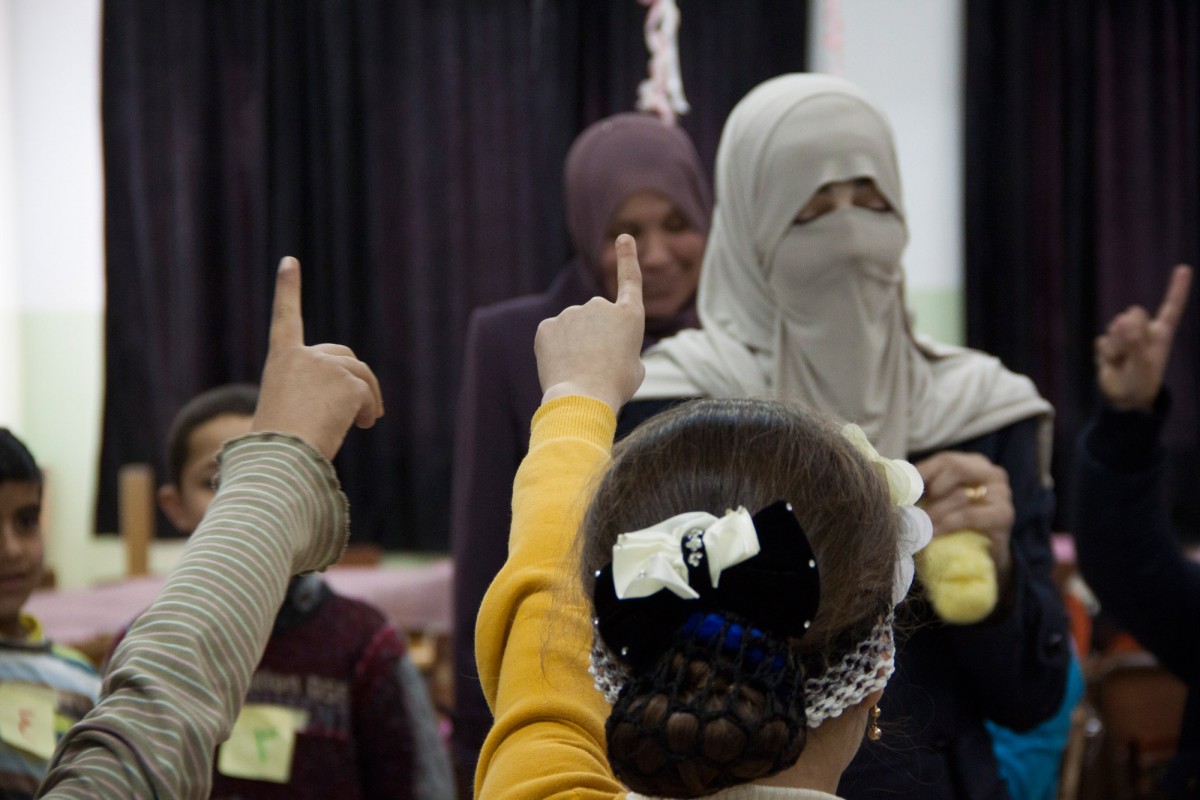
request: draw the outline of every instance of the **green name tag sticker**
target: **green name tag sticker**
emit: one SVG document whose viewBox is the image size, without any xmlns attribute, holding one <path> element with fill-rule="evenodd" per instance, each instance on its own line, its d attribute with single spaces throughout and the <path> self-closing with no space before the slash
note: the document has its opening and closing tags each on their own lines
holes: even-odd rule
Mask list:
<svg viewBox="0 0 1200 800">
<path fill-rule="evenodd" d="M 0 687 L 0 740 L 43 759 L 49 759 L 55 751 L 56 741 L 54 726 L 57 696 L 52 688 L 17 682 L 1 682 Z"/>
<path fill-rule="evenodd" d="M 307 712 L 283 706 L 263 704 L 248 704 L 243 707 L 228 740 L 219 747 L 217 768 L 221 774 L 231 777 L 285 784 L 290 782 L 296 734 L 307 722 Z"/>
</svg>

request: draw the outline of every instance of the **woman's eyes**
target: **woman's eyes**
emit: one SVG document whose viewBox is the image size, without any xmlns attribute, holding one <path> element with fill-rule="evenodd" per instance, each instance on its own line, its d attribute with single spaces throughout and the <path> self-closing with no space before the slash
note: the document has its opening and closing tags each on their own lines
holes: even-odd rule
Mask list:
<svg viewBox="0 0 1200 800">
<path fill-rule="evenodd" d="M 663 231 L 670 233 L 679 233 L 691 230 L 691 225 L 682 216 L 673 216 L 663 221 L 660 226 Z M 631 225 L 619 225 L 609 230 L 606 238 L 611 241 L 621 234 L 628 234 L 636 239 L 641 237 L 644 232 L 642 225 L 629 224 Z"/>
<path fill-rule="evenodd" d="M 797 215 L 794 220 L 794 224 L 802 224 L 812 221 L 834 209 L 835 205 L 832 198 L 832 192 L 826 187 L 822 187 L 814 195 L 806 205 Z"/>
<path fill-rule="evenodd" d="M 681 215 L 675 214 L 667 218 L 663 224 L 663 229 L 672 233 L 677 233 L 687 231 L 691 229 L 691 225 Z"/>
<path fill-rule="evenodd" d="M 891 211 L 890 205 L 871 179 L 861 178 L 854 181 L 854 204 L 860 207 L 878 211 Z"/>
<path fill-rule="evenodd" d="M 882 213 L 892 211 L 891 206 L 879 191 L 871 179 L 864 178 L 853 180 L 850 202 L 853 206 Z M 812 221 L 836 209 L 839 205 L 839 201 L 835 199 L 833 189 L 827 185 L 817 190 L 809 201 L 793 220 L 793 225 L 802 225 Z"/>
</svg>

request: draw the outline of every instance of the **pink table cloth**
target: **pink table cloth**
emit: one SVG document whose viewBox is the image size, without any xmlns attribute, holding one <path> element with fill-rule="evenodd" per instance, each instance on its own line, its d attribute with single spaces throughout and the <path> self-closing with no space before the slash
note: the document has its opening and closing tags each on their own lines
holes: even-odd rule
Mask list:
<svg viewBox="0 0 1200 800">
<path fill-rule="evenodd" d="M 370 567 L 333 567 L 323 574 L 329 585 L 340 594 L 369 602 L 390 618 L 399 629 L 406 632 L 449 633 L 452 627 L 451 616 L 453 566 L 448 558 L 416 566 Z M 165 582 L 165 576 L 146 576 L 86 589 L 70 590 L 43 590 L 34 593 L 24 609 L 39 619 L 48 637 L 65 644 L 77 644 L 102 635 L 115 634 L 152 603 Z"/>
</svg>

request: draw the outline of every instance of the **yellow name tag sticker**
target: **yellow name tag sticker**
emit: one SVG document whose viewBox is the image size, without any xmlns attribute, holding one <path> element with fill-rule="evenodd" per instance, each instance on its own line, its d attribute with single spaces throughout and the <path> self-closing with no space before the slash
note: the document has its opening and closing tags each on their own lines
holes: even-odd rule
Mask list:
<svg viewBox="0 0 1200 800">
<path fill-rule="evenodd" d="M 307 722 L 307 712 L 283 706 L 263 704 L 246 704 L 236 721 L 229 739 L 220 746 L 218 756 L 218 769 L 221 774 L 231 777 L 285 784 L 290 781 L 296 734 Z"/>
<path fill-rule="evenodd" d="M 16 682 L 1 682 L 0 687 L 0 740 L 43 759 L 49 759 L 55 751 L 56 741 L 54 726 L 57 698 L 55 690 L 48 687 Z"/>
</svg>

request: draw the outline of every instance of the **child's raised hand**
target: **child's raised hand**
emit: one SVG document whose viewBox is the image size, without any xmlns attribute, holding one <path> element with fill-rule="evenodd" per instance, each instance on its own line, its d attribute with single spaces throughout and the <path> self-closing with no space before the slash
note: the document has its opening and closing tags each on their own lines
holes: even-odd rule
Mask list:
<svg viewBox="0 0 1200 800">
<path fill-rule="evenodd" d="M 1133 306 L 1114 317 L 1103 334 L 1097 337 L 1094 343 L 1097 383 L 1106 401 L 1117 410 L 1150 410 L 1160 390 L 1174 335 L 1186 304 L 1192 276 L 1191 268 L 1180 264 L 1174 270 L 1165 295 L 1156 316 L 1152 319 L 1141 306 Z"/>
<path fill-rule="evenodd" d="M 539 325 L 535 339 L 535 348 L 540 382 L 544 392 L 543 403 L 560 396 L 581 395 L 601 400 L 617 412 L 633 395 L 645 376 L 640 354 L 645 328 L 641 273 L 634 239 L 624 233 L 616 239 L 618 285 L 616 302 L 597 297 L 580 306 L 572 306 Z"/>
<path fill-rule="evenodd" d="M 277 277 L 267 359 L 263 371 L 259 400 L 252 424 L 253 431 L 276 431 L 299 436 L 331 460 L 340 449 L 351 422 L 368 429 L 384 412 L 379 383 L 370 368 L 345 346 L 333 344 L 305 346 L 301 310 L 300 264 L 293 257 L 281 259 Z"/>
</svg>

